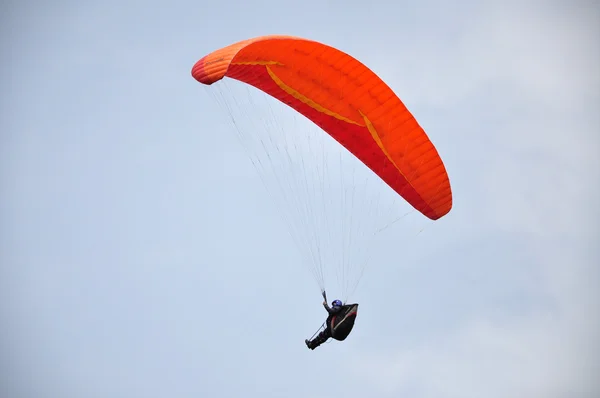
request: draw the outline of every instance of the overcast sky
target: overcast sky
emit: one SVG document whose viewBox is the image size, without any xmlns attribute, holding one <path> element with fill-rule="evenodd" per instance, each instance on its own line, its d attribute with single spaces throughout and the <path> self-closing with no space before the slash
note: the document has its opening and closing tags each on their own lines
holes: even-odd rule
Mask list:
<svg viewBox="0 0 600 398">
<path fill-rule="evenodd" d="M 600 308 L 600 267 L 600 158 L 600 8 L 595 1 L 317 1 L 234 0 L 229 2 L 185 1 L 60 1 L 6 1 L 1 4 L 0 187 L 0 395 L 4 397 L 83 398 L 233 397 L 590 398 L 600 396 Z M 379 235 L 375 253 L 352 300 L 361 304 L 355 330 L 345 342 L 332 342 L 310 352 L 303 343 L 325 319 L 318 290 L 257 173 L 211 91 L 190 77 L 191 66 L 202 56 L 232 42 L 264 34 L 289 34 L 325 42 L 354 56 L 378 73 L 399 95 L 431 137 L 446 164 L 454 195 L 454 209 L 436 223 L 417 217 L 395 223 Z M 280 103 L 270 102 L 283 125 L 293 116 Z M 390 191 L 381 183 L 373 191 L 384 195 Z M 267 101 L 255 101 L 259 115 Z M 358 204 L 357 215 L 368 212 Z"/>
</svg>

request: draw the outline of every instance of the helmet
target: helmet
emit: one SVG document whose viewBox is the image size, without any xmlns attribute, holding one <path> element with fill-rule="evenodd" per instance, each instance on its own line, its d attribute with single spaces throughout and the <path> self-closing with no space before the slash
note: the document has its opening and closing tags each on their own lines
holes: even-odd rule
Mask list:
<svg viewBox="0 0 600 398">
<path fill-rule="evenodd" d="M 343 305 L 341 301 L 337 299 L 333 301 L 332 304 L 333 307 L 339 307 L 337 306 L 341 307 Z"/>
</svg>

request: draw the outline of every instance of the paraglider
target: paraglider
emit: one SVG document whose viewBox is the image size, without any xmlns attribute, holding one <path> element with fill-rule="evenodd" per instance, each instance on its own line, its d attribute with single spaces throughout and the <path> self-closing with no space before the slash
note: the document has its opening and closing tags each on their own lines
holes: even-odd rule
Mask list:
<svg viewBox="0 0 600 398">
<path fill-rule="evenodd" d="M 452 196 L 449 180 L 441 158 L 424 131 L 394 92 L 372 71 L 353 57 L 337 49 L 315 41 L 289 36 L 272 35 L 245 40 L 214 51 L 198 61 L 192 69 L 192 76 L 201 83 L 210 85 L 225 77 L 242 81 L 263 91 L 291 107 L 311 120 L 351 152 L 410 204 L 428 218 L 436 220 L 448 213 L 452 206 Z"/>
<path fill-rule="evenodd" d="M 329 307 L 325 298 L 322 304 L 328 313 L 328 316 L 324 324 L 324 328 L 322 331 L 315 333 L 317 336 L 312 339 L 306 339 L 305 343 L 309 349 L 313 350 L 325 342 L 330 338 L 340 341 L 345 340 L 350 333 L 354 325 L 355 319 L 357 315 L 358 304 L 344 304 L 338 299 L 332 301 L 332 306 Z"/>
<path fill-rule="evenodd" d="M 209 86 L 227 77 L 254 87 L 285 104 L 311 121 L 363 164 L 398 195 L 424 216 L 434 221 L 446 215 L 452 209 L 452 194 L 449 179 L 441 158 L 425 132 L 392 89 L 377 75 L 358 60 L 338 49 L 316 41 L 291 36 L 271 35 L 244 40 L 219 49 L 201 58 L 192 68 L 192 76 L 199 82 Z M 313 190 L 309 190 L 305 171 L 303 189 L 284 197 L 282 204 L 296 207 L 298 214 L 295 224 L 290 225 L 291 234 L 304 244 L 306 258 L 313 262 L 323 297 L 325 290 L 322 266 L 332 263 L 323 259 L 324 253 L 331 245 L 328 239 L 336 234 L 330 231 L 322 240 L 318 230 L 330 227 L 329 213 L 323 209 L 325 217 L 319 217 L 318 213 L 306 210 L 310 203 L 296 203 L 292 199 L 298 198 L 301 193 L 317 195 L 329 188 L 323 182 Z M 314 340 L 306 340 L 307 346 L 313 349 L 329 338 L 344 340 L 352 329 L 357 313 L 358 304 L 340 305 L 336 299 L 331 309 L 323 302 L 330 315 L 324 331 Z M 345 260 L 338 260 L 343 266 L 342 278 L 349 278 L 353 269 L 344 264 Z M 283 190 L 292 179 L 285 177 L 277 180 Z M 347 249 L 355 246 L 345 242 L 339 257 L 346 256 Z M 313 208 L 325 208 L 329 202 L 313 203 Z M 273 151 L 266 154 L 264 164 L 272 161 Z M 298 165 L 290 163 L 288 168 L 279 166 L 278 170 L 291 170 Z M 283 139 L 287 140 L 286 131 L 276 131 Z M 351 202 L 343 198 L 338 207 Z M 354 224 L 341 222 L 343 229 Z M 284 159 L 292 161 L 286 149 Z M 253 130 L 247 135 L 258 135 L 259 131 Z M 316 153 L 310 149 L 302 154 Z M 362 275 L 359 268 L 355 275 Z M 351 285 L 344 279 L 344 286 Z"/>
</svg>

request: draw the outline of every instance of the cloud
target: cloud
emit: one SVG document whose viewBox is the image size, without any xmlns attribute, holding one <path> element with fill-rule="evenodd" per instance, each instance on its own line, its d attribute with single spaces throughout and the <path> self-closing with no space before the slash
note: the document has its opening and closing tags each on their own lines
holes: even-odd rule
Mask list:
<svg viewBox="0 0 600 398">
<path fill-rule="evenodd" d="M 2 269 L 7 288 L 1 315 L 11 326 L 0 348 L 16 361 L 9 377 L 0 382 L 53 392 L 73 388 L 90 397 L 103 388 L 112 393 L 158 395 L 173 389 L 217 396 L 225 391 L 264 396 L 286 387 L 299 397 L 342 393 L 346 396 L 588 398 L 597 393 L 599 318 L 598 304 L 599 148 L 599 33 L 597 2 L 434 2 L 384 7 L 355 7 L 353 2 L 303 4 L 295 13 L 255 2 L 249 9 L 215 5 L 214 15 L 230 12 L 227 24 L 186 1 L 159 12 L 156 7 L 112 7 L 106 3 L 66 10 L 54 7 L 52 14 L 16 7 L 5 29 L 15 31 L 2 44 L 16 55 L 7 67 L 6 125 L 4 139 L 7 196 L 2 203 L 8 240 L 5 257 L 19 266 Z M 454 211 L 412 240 L 421 219 L 398 222 L 380 235 L 382 242 L 359 293 L 363 312 L 351 339 L 308 353 L 301 340 L 321 322 L 322 311 L 293 250 L 255 173 L 233 135 L 225 134 L 226 117 L 208 118 L 217 108 L 188 73 L 196 58 L 231 41 L 264 33 L 265 26 L 335 44 L 367 63 L 396 90 L 431 136 L 447 164 L 455 195 Z M 234 302 L 252 310 L 236 315 L 244 330 L 227 327 L 230 314 L 218 304 Z M 387 307 L 372 305 L 377 301 L 396 304 L 394 316 L 386 316 Z M 262 102 L 254 117 L 272 116 Z"/>
<path fill-rule="evenodd" d="M 455 209 L 462 216 L 453 219 L 456 231 L 473 229 L 495 241 L 498 248 L 515 254 L 487 260 L 501 269 L 488 272 L 516 273 L 518 269 L 529 269 L 524 287 L 506 286 L 497 303 L 489 302 L 476 313 L 458 313 L 459 324 L 432 332 L 411 347 L 382 352 L 366 352 L 349 367 L 370 382 L 379 396 L 444 397 L 597 397 L 600 387 L 594 377 L 600 367 L 600 342 L 599 295 L 596 288 L 599 279 L 597 250 L 600 190 L 600 165 L 597 155 L 600 146 L 598 109 L 600 102 L 598 5 L 580 2 L 567 7 L 557 3 L 482 6 L 464 20 L 459 36 L 443 39 L 416 50 L 411 61 L 407 55 L 403 62 L 419 62 L 423 68 L 407 68 L 413 75 L 401 83 L 424 123 L 432 126 L 454 183 Z M 510 310 L 508 303 L 512 288 L 526 292 L 530 300 L 541 300 L 541 305 L 522 312 Z M 458 270 L 465 266 L 458 261 L 449 265 Z M 422 110 L 434 106 L 437 116 Z M 485 300 L 490 298 L 476 295 L 471 300 Z M 449 137 L 438 138 L 442 129 Z M 521 301 L 523 308 L 532 303 Z"/>
<path fill-rule="evenodd" d="M 446 397 L 530 397 L 534 398 L 591 397 L 598 392 L 594 374 L 581 362 L 583 351 L 573 352 L 571 344 L 566 344 L 573 336 L 573 330 L 566 324 L 562 324 L 549 315 L 528 319 L 475 319 L 462 327 L 406 351 L 388 353 L 366 354 L 352 364 L 357 376 L 371 382 L 377 396 Z"/>
</svg>

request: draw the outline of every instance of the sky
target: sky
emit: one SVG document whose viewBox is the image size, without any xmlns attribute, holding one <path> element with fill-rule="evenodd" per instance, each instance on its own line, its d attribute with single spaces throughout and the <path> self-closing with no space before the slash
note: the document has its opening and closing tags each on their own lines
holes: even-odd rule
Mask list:
<svg viewBox="0 0 600 398">
<path fill-rule="evenodd" d="M 595 1 L 324 1 L 285 2 L 268 0 L 219 2 L 60 1 L 8 1 L 1 4 L 0 189 L 0 396 L 15 398 L 252 397 L 566 398 L 600 397 L 600 296 L 597 289 L 600 278 L 600 159 L 600 6 Z M 442 156 L 451 180 L 455 206 L 446 217 L 431 223 L 413 214 L 410 221 L 399 220 L 378 236 L 373 256 L 352 300 L 361 304 L 354 331 L 346 341 L 326 343 L 312 352 L 303 344 L 326 318 L 319 291 L 261 180 L 211 90 L 191 78 L 191 67 L 201 57 L 232 42 L 267 34 L 288 34 L 317 40 L 345 51 L 369 66 L 398 94 L 430 136 Z M 306 122 L 272 101 L 278 123 Z M 257 116 L 266 110 L 264 98 L 255 102 Z M 382 183 L 368 193 L 390 194 Z M 355 206 L 359 221 L 369 208 Z"/>
</svg>

